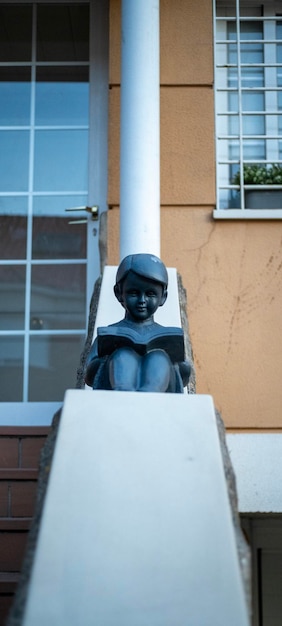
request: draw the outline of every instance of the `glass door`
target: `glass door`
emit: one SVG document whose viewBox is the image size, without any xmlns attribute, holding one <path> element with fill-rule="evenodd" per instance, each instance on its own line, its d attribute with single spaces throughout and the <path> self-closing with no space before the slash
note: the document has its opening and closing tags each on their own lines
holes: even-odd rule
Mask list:
<svg viewBox="0 0 282 626">
<path fill-rule="evenodd" d="M 98 222 L 93 223 L 91 214 L 80 210 L 92 203 L 106 203 L 106 191 L 102 199 L 99 189 L 91 189 L 89 173 L 93 172 L 101 143 L 91 128 L 92 122 L 97 130 L 100 121 L 90 119 L 93 113 L 92 97 L 99 91 L 90 78 L 96 75 L 91 67 L 94 61 L 90 43 L 95 37 L 90 25 L 95 22 L 96 3 L 37 3 L 23 4 L 1 3 L 0 12 L 0 300 L 0 401 L 7 403 L 61 403 L 66 389 L 75 387 L 77 366 L 86 335 L 89 295 L 99 271 L 98 236 Z M 77 211 L 67 213 L 66 209 L 76 207 Z"/>
</svg>

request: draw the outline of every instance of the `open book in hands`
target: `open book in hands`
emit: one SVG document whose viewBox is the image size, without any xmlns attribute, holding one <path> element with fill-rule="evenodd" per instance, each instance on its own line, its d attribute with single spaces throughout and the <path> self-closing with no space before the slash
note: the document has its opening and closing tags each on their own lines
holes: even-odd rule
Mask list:
<svg viewBox="0 0 282 626">
<path fill-rule="evenodd" d="M 173 363 L 181 362 L 185 360 L 184 345 L 184 337 L 182 329 L 177 327 L 170 327 L 154 326 L 148 327 L 147 332 L 141 334 L 131 327 L 119 326 L 110 326 L 106 327 L 98 327 L 97 331 L 98 351 L 98 356 L 101 357 L 112 354 L 117 349 L 124 347 L 130 347 L 142 356 L 152 350 L 161 349 L 167 353 Z"/>
</svg>

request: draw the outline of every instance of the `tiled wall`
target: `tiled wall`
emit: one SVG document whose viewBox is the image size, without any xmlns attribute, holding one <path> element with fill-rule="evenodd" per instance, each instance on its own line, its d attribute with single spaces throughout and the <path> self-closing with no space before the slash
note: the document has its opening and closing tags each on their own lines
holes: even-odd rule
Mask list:
<svg viewBox="0 0 282 626">
<path fill-rule="evenodd" d="M 49 430 L 45 427 L 0 427 L 0 626 L 4 626 L 8 612 L 10 608 L 17 585 L 24 555 L 28 533 L 35 505 L 40 453 Z"/>
</svg>

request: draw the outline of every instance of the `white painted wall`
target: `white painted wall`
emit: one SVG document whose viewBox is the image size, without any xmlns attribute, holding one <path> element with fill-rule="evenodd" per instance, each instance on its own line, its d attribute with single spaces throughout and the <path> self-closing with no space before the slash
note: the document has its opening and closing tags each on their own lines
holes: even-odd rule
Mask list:
<svg viewBox="0 0 282 626">
<path fill-rule="evenodd" d="M 247 434 L 227 434 L 227 443 L 236 476 L 239 501 L 239 511 L 242 513 L 282 513 L 282 434 L 277 433 L 257 434 L 245 433 Z"/>
</svg>

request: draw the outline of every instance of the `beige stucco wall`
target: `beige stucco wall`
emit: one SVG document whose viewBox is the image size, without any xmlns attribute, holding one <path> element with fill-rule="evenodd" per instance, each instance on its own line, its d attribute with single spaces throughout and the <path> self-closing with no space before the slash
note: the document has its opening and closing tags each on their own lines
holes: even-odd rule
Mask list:
<svg viewBox="0 0 282 626">
<path fill-rule="evenodd" d="M 212 80 L 212 26 L 211 1 L 185 0 L 161 0 L 161 187 L 162 257 L 167 265 L 176 267 L 182 276 L 188 299 L 188 313 L 197 377 L 197 392 L 211 394 L 222 415 L 227 427 L 237 429 L 257 429 L 282 428 L 282 386 L 280 380 L 282 368 L 281 338 L 282 334 L 282 223 L 270 221 L 214 221 L 212 215 L 215 199 L 214 120 Z M 109 203 L 110 207 L 108 223 L 108 263 L 118 263 L 119 183 L 119 50 L 120 6 L 118 0 L 111 0 L 111 65 L 109 167 Z"/>
</svg>

